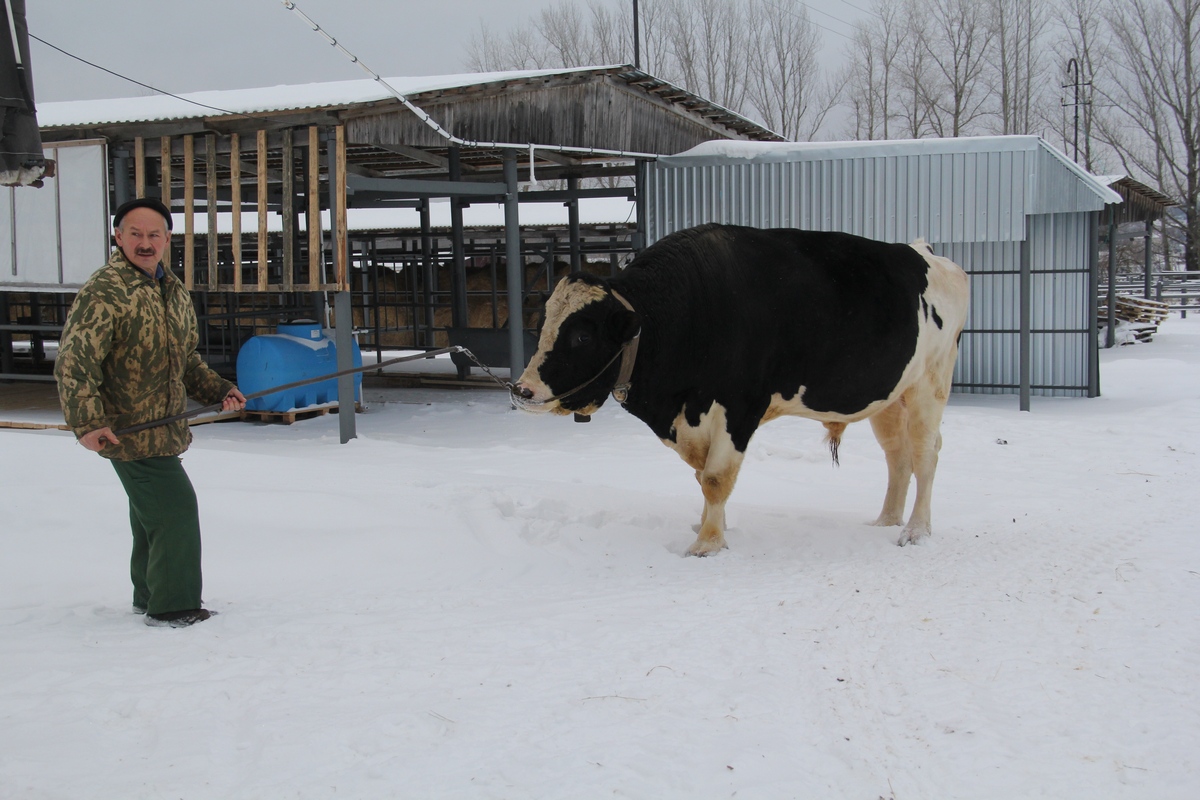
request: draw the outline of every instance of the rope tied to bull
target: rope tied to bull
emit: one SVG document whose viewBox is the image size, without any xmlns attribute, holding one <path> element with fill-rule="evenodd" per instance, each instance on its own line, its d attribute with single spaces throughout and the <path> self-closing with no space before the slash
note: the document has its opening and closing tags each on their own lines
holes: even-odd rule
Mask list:
<svg viewBox="0 0 1200 800">
<path fill-rule="evenodd" d="M 247 401 L 311 384 L 374 370 L 381 370 L 385 367 L 413 360 L 432 358 L 440 355 L 462 353 L 487 373 L 493 380 L 511 390 L 512 383 L 502 381 L 476 358 L 467 348 L 460 346 L 452 346 L 445 348 L 397 357 L 376 363 L 301 380 L 269 388 L 245 396 Z M 223 401 L 163 418 L 126 427 L 113 432 L 117 437 L 196 417 L 206 413 L 221 411 Z"/>
<path fill-rule="evenodd" d="M 543 402 L 558 401 L 576 394 L 597 380 L 621 357 L 622 361 L 616 382 L 610 391 L 615 400 L 624 406 L 631 386 L 630 381 L 635 363 L 641 332 L 640 326 L 632 338 L 623 343 L 620 349 L 590 378 L 571 389 L 552 396 Z M 636 314 L 631 304 L 621 295 L 610 287 L 609 290 L 613 297 L 617 300 L 629 311 Z M 590 415 L 574 413 L 575 422 L 590 422 Z"/>
</svg>

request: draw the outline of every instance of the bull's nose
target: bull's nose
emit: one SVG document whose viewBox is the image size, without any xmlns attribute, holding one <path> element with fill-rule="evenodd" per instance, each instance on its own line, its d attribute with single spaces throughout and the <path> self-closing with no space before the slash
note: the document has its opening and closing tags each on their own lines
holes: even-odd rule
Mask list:
<svg viewBox="0 0 1200 800">
<path fill-rule="evenodd" d="M 533 398 L 534 394 L 533 390 L 519 383 L 513 386 L 512 390 L 512 394 L 525 400 L 529 400 Z"/>
</svg>

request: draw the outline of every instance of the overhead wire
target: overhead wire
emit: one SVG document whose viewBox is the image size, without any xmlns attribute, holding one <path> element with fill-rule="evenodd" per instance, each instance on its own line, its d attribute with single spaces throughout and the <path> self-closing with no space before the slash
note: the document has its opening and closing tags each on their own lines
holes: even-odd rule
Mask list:
<svg viewBox="0 0 1200 800">
<path fill-rule="evenodd" d="M 159 88 L 122 74 L 72 53 L 35 35 L 30 32 L 29 37 L 50 48 L 82 63 L 128 82 L 162 95 L 168 96 L 186 103 L 218 112 L 222 114 L 266 121 L 269 119 L 262 116 L 233 111 L 219 107 L 206 104 Z"/>
</svg>

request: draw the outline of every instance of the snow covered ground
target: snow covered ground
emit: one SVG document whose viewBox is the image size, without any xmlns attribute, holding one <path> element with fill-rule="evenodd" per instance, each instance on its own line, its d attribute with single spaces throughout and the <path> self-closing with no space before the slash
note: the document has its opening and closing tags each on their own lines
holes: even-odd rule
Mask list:
<svg viewBox="0 0 1200 800">
<path fill-rule="evenodd" d="M 730 550 L 709 559 L 684 558 L 702 503 L 691 472 L 637 420 L 610 404 L 587 425 L 511 412 L 502 392 L 393 391 L 358 418 L 359 439 L 340 447 L 333 415 L 287 427 L 233 423 L 201 426 L 185 462 L 201 497 L 207 604 L 221 615 L 189 630 L 149 629 L 130 611 L 125 501 L 112 469 L 60 431 L 0 431 L 0 797 L 7 798 L 786 798 L 1195 798 L 1200 790 L 1200 505 L 1200 319 L 1166 322 L 1155 342 L 1103 353 L 1102 399 L 1033 399 L 1033 412 L 1019 413 L 1016 397 L 954 397 L 946 415 L 931 542 L 896 548 L 898 530 L 868 527 L 882 501 L 886 469 L 867 425 L 851 426 L 833 469 L 816 423 L 785 418 L 756 436 L 728 510 Z"/>
</svg>

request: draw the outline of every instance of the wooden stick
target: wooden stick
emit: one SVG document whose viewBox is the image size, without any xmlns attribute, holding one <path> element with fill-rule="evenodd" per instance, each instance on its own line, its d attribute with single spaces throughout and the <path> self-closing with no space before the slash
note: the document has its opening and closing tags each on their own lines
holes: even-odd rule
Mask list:
<svg viewBox="0 0 1200 800">
<path fill-rule="evenodd" d="M 257 174 L 258 244 L 257 289 L 261 292 L 265 292 L 268 288 L 268 187 L 267 160 L 267 133 L 265 129 L 257 131 Z"/>
<path fill-rule="evenodd" d="M 282 283 L 283 291 L 290 292 L 293 288 L 295 249 L 295 208 L 294 204 L 295 178 L 294 149 L 293 134 L 290 129 L 285 129 L 283 133 L 282 207 L 283 247 L 283 268 Z"/>
<path fill-rule="evenodd" d="M 319 145 L 318 128 L 310 125 L 308 140 L 308 181 L 309 199 L 307 215 L 309 246 L 308 250 L 309 262 L 308 291 L 317 291 L 320 283 L 320 266 L 323 255 L 321 245 L 321 228 L 319 186 Z"/>
<path fill-rule="evenodd" d="M 217 196 L 216 145 L 216 134 L 208 134 L 206 138 L 206 178 L 207 196 L 206 200 L 208 223 L 207 247 L 208 255 L 208 288 L 212 291 L 216 291 L 219 282 L 218 263 Z"/>
<path fill-rule="evenodd" d="M 232 252 L 234 271 L 234 292 L 242 292 L 242 245 L 241 212 L 242 208 L 241 187 L 240 136 L 236 133 L 230 135 L 231 156 L 230 160 L 231 178 L 232 235 Z"/>
<path fill-rule="evenodd" d="M 190 292 L 194 287 L 194 203 L 195 199 L 194 188 L 194 142 L 193 135 L 184 135 L 184 211 L 185 227 L 184 278 L 185 286 Z"/>
<path fill-rule="evenodd" d="M 144 198 L 146 185 L 145 174 L 145 143 L 143 137 L 135 137 L 134 160 L 135 182 L 135 196 L 138 198 Z"/>
<path fill-rule="evenodd" d="M 161 165 L 160 171 L 161 175 L 160 194 L 162 201 L 167 208 L 171 210 L 172 188 L 172 168 L 171 137 L 163 136 L 160 141 L 161 153 L 160 159 Z M 169 270 L 172 264 L 170 242 L 169 238 L 164 253 L 164 262 Z"/>
<path fill-rule="evenodd" d="M 337 267 L 336 281 L 340 291 L 349 291 L 349 280 L 347 235 L 346 184 L 346 146 L 344 125 L 337 125 L 336 130 L 336 177 L 337 189 L 335 201 L 336 205 L 336 216 L 334 222 L 334 239 L 338 254 L 335 260 Z"/>
</svg>

